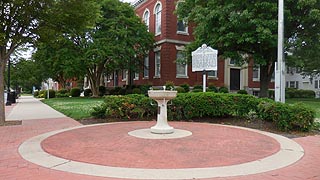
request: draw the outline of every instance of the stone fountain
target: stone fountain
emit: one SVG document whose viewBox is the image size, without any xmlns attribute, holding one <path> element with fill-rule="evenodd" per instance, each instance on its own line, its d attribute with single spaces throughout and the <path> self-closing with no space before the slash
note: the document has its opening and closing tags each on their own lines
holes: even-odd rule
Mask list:
<svg viewBox="0 0 320 180">
<path fill-rule="evenodd" d="M 177 91 L 172 91 L 166 90 L 166 88 L 167 87 L 163 86 L 163 90 L 149 90 L 148 93 L 149 97 L 153 99 L 157 102 L 158 106 L 157 122 L 155 126 L 151 127 L 151 132 L 157 134 L 169 134 L 174 132 L 174 128 L 170 126 L 169 126 L 167 118 L 167 102 L 176 97 L 177 93 Z"/>
</svg>

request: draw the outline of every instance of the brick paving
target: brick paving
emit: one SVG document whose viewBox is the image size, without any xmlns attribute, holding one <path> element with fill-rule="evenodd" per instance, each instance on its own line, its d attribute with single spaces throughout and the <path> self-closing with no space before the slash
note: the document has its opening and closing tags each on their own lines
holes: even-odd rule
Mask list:
<svg viewBox="0 0 320 180">
<path fill-rule="evenodd" d="M 106 180 L 117 179 L 115 178 L 106 178 L 83 175 L 76 174 L 49 169 L 31 163 L 21 158 L 18 152 L 18 148 L 21 143 L 30 138 L 43 133 L 71 127 L 80 126 L 78 122 L 66 117 L 66 118 L 41 119 L 37 120 L 23 120 L 21 125 L 0 127 L 0 180 L 61 180 L 59 179 L 68 180 Z M 311 136 L 292 139 L 303 147 L 305 151 L 305 154 L 303 158 L 294 164 L 287 167 L 263 173 L 251 175 L 222 178 L 212 178 L 209 180 L 320 180 L 320 135 L 315 136 Z M 206 129 L 201 129 L 205 133 L 210 133 L 210 131 Z M 9 111 L 6 106 L 6 112 Z M 95 138 L 90 140 L 95 141 Z M 201 128 L 200 127 L 193 127 L 195 128 Z"/>
</svg>

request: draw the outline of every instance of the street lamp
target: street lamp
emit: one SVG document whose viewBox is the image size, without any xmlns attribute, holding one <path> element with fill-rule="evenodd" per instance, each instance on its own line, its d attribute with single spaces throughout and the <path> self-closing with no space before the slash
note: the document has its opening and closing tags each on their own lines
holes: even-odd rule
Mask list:
<svg viewBox="0 0 320 180">
<path fill-rule="evenodd" d="M 6 106 L 10 106 L 11 105 L 10 90 L 10 68 L 11 64 L 10 66 L 11 62 L 9 57 L 8 64 L 8 74 L 7 89 L 7 99 Z"/>
</svg>

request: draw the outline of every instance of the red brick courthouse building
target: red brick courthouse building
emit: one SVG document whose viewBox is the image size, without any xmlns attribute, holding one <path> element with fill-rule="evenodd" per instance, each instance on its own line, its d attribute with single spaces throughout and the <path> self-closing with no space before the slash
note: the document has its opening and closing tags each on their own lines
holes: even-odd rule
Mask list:
<svg viewBox="0 0 320 180">
<path fill-rule="evenodd" d="M 149 31 L 153 33 L 156 42 L 153 50 L 149 52 L 149 56 L 144 58 L 144 69 L 139 72 L 134 74 L 134 84 L 150 84 L 154 86 L 162 86 L 168 81 L 172 81 L 176 86 L 187 83 L 191 86 L 202 84 L 202 72 L 192 72 L 192 68 L 190 64 L 175 63 L 177 59 L 184 58 L 182 52 L 187 44 L 193 41 L 193 28 L 178 20 L 176 14 L 174 13 L 177 3 L 173 0 L 138 0 L 133 5 L 137 14 L 146 25 Z M 230 91 L 244 89 L 252 93 L 259 91 L 259 69 L 254 67 L 252 62 L 242 67 L 236 66 L 233 60 L 228 59 L 224 60 L 220 59 L 218 62 L 218 71 L 211 71 L 207 73 L 207 84 L 213 83 L 217 87 L 226 86 Z M 121 86 L 128 84 L 128 74 L 126 69 L 121 72 L 116 72 L 105 80 L 106 87 Z M 273 84 L 269 87 L 273 88 Z"/>
</svg>

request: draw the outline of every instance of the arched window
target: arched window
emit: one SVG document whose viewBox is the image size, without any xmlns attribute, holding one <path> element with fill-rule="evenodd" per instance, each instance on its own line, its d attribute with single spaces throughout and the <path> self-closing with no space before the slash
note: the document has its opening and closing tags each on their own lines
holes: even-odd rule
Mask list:
<svg viewBox="0 0 320 180">
<path fill-rule="evenodd" d="M 155 7 L 154 13 L 155 15 L 155 35 L 157 35 L 161 33 L 161 14 L 162 8 L 160 3 L 157 3 Z"/>
<path fill-rule="evenodd" d="M 147 27 L 147 28 L 149 32 L 149 23 L 150 13 L 148 9 L 146 9 L 143 16 L 143 20 Z"/>
</svg>

